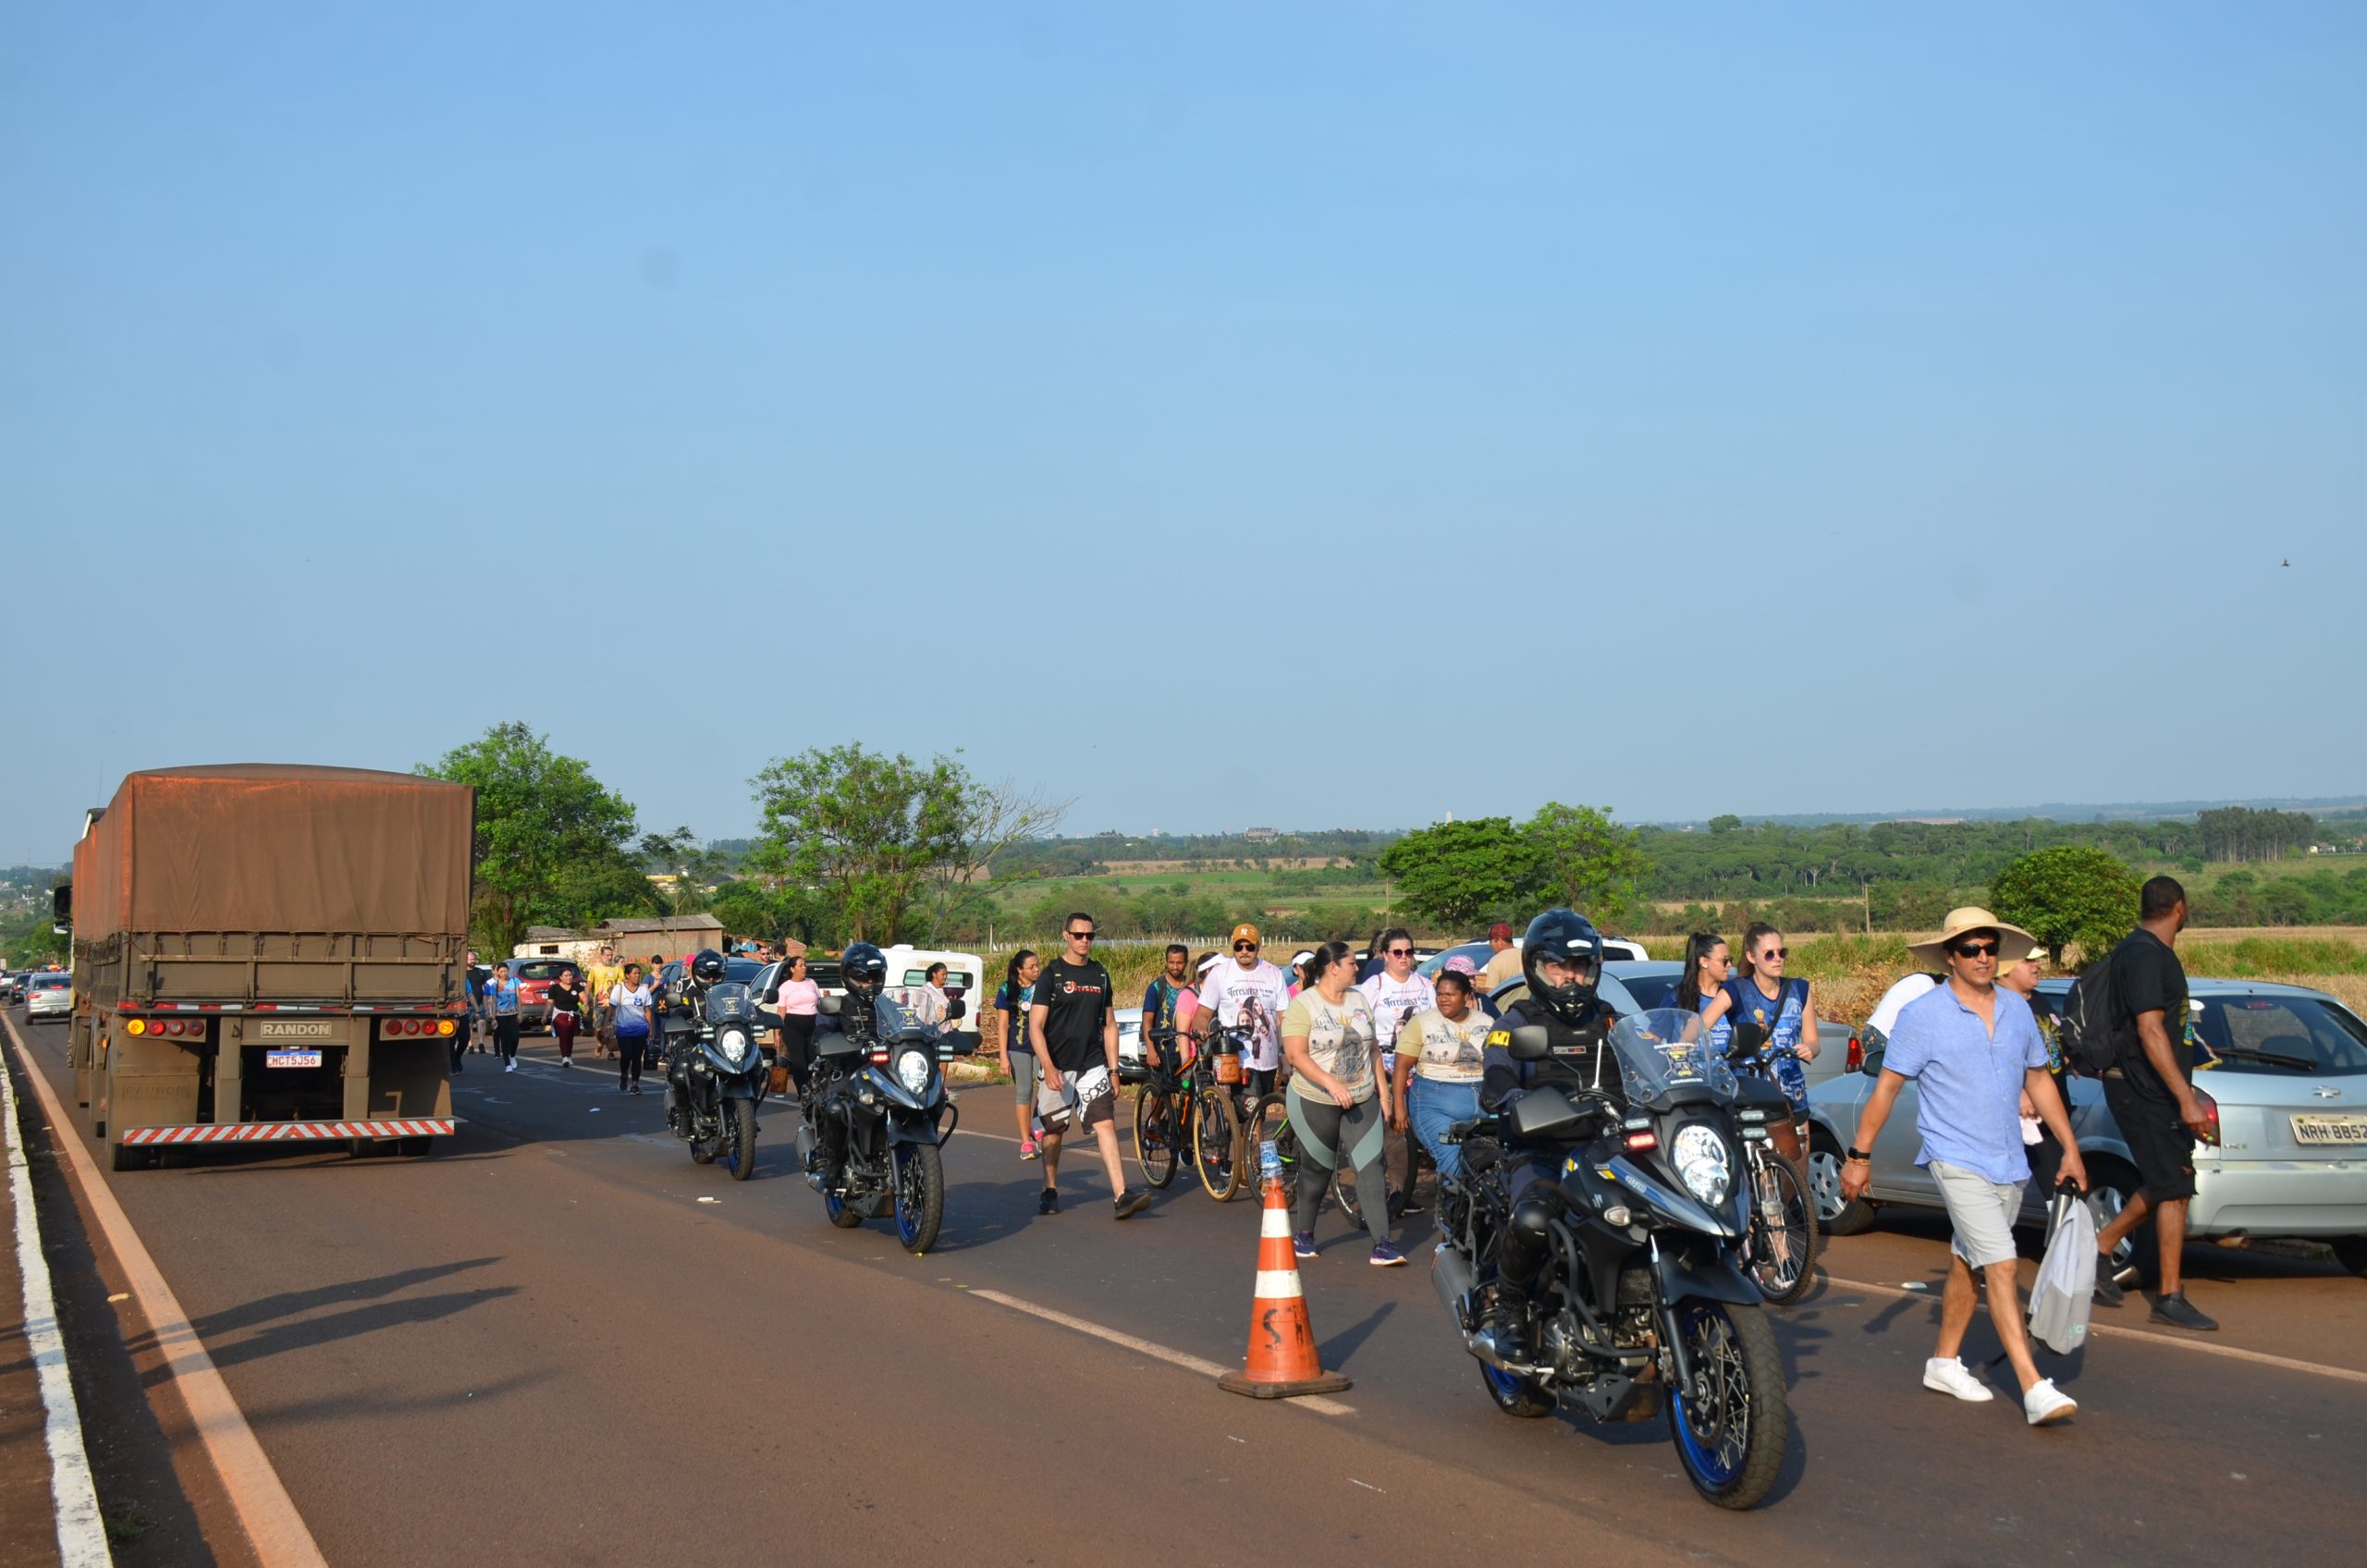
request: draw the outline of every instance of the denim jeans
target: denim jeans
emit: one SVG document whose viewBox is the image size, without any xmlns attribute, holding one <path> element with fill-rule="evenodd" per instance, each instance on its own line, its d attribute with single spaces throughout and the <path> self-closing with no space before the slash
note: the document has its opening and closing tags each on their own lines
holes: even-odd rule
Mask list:
<svg viewBox="0 0 2367 1568">
<path fill-rule="evenodd" d="M 1478 1084 L 1438 1082 L 1416 1075 L 1409 1085 L 1408 1110 L 1412 1129 L 1432 1158 L 1441 1180 L 1459 1176 L 1461 1169 L 1460 1146 L 1444 1141 L 1451 1124 L 1478 1115 Z"/>
</svg>

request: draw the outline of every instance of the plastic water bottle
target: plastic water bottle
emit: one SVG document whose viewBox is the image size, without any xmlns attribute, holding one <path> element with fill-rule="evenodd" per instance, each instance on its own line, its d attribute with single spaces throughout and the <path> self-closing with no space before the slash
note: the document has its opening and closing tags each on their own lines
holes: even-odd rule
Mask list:
<svg viewBox="0 0 2367 1568">
<path fill-rule="evenodd" d="M 1259 1145 L 1259 1153 L 1261 1180 L 1279 1181 L 1282 1176 L 1282 1165 L 1277 1143 L 1271 1140 L 1262 1140 Z"/>
</svg>

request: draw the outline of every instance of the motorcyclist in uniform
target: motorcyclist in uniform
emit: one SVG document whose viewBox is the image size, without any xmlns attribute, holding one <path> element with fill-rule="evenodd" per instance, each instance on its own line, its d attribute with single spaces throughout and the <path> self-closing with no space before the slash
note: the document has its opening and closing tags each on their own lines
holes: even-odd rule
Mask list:
<svg viewBox="0 0 2367 1568">
<path fill-rule="evenodd" d="M 1486 1038 L 1480 1106 L 1489 1112 L 1501 1111 L 1533 1087 L 1599 1091 L 1624 1108 L 1626 1098 L 1608 1037 L 1617 1014 L 1597 994 L 1601 970 L 1601 937 L 1589 921 L 1567 908 L 1540 913 L 1528 925 L 1520 952 L 1528 995 L 1506 1009 Z M 1493 1279 L 1480 1329 L 1507 1362 L 1525 1365 L 1534 1362 L 1535 1329 L 1528 1305 L 1548 1254 L 1550 1220 L 1563 1208 L 1556 1161 L 1533 1156 L 1508 1175 L 1514 1209 L 1492 1251 Z M 1548 1034 L 1550 1054 L 1542 1060 L 1515 1060 L 1508 1050 L 1513 1029 L 1541 1025 Z"/>
<path fill-rule="evenodd" d="M 899 1038 L 908 1025 L 902 1008 L 884 992 L 887 966 L 883 951 L 870 942 L 856 942 L 846 949 L 840 959 L 843 994 L 834 1023 L 849 1041 L 867 1050 L 874 1043 Z M 827 1096 L 849 1092 L 847 1081 L 843 1077 L 830 1084 L 814 1119 L 818 1140 L 814 1158 L 825 1162 L 816 1169 L 834 1170 L 842 1160 L 847 1123 L 843 1116 L 830 1112 Z"/>
<path fill-rule="evenodd" d="M 722 954 L 712 949 L 700 950 L 681 971 L 676 983 L 676 996 L 671 999 L 676 1010 L 693 1020 L 699 1018 L 706 988 L 724 980 L 729 970 Z M 668 1127 L 675 1127 L 685 1108 L 681 1075 L 688 1064 L 678 1060 L 668 1040 L 664 1061 L 667 1081 L 665 1116 Z"/>
</svg>

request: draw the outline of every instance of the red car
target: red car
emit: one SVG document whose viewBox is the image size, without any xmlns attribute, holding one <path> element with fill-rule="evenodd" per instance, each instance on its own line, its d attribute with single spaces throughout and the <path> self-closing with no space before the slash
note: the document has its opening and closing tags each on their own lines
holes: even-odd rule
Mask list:
<svg viewBox="0 0 2367 1568">
<path fill-rule="evenodd" d="M 568 960 L 550 958 L 513 958 L 510 962 L 512 975 L 520 986 L 520 1026 L 522 1032 L 549 1032 L 551 1006 L 548 995 L 549 986 L 570 969 L 575 970 L 579 993 L 583 984 L 583 967 Z"/>
</svg>

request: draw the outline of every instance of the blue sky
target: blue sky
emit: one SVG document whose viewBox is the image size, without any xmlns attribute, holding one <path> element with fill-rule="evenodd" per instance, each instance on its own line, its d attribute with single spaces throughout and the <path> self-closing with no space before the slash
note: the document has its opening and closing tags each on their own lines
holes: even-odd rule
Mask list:
<svg viewBox="0 0 2367 1568">
<path fill-rule="evenodd" d="M 0 773 L 0 858 L 52 859 L 129 768 L 253 758 L 409 767 L 515 716 L 588 760 L 658 827 L 747 831 L 749 778 L 769 757 L 853 737 L 1076 799 L 1071 830 L 1398 825 L 1583 799 L 1638 818 L 2061 801 L 2341 794 L 2367 788 L 2359 594 L 2367 579 L 2367 11 L 2356 6 L 80 6 L 29 0 L 0 21 L 0 516 L 11 545 L 5 685 L 43 716 Z"/>
</svg>

